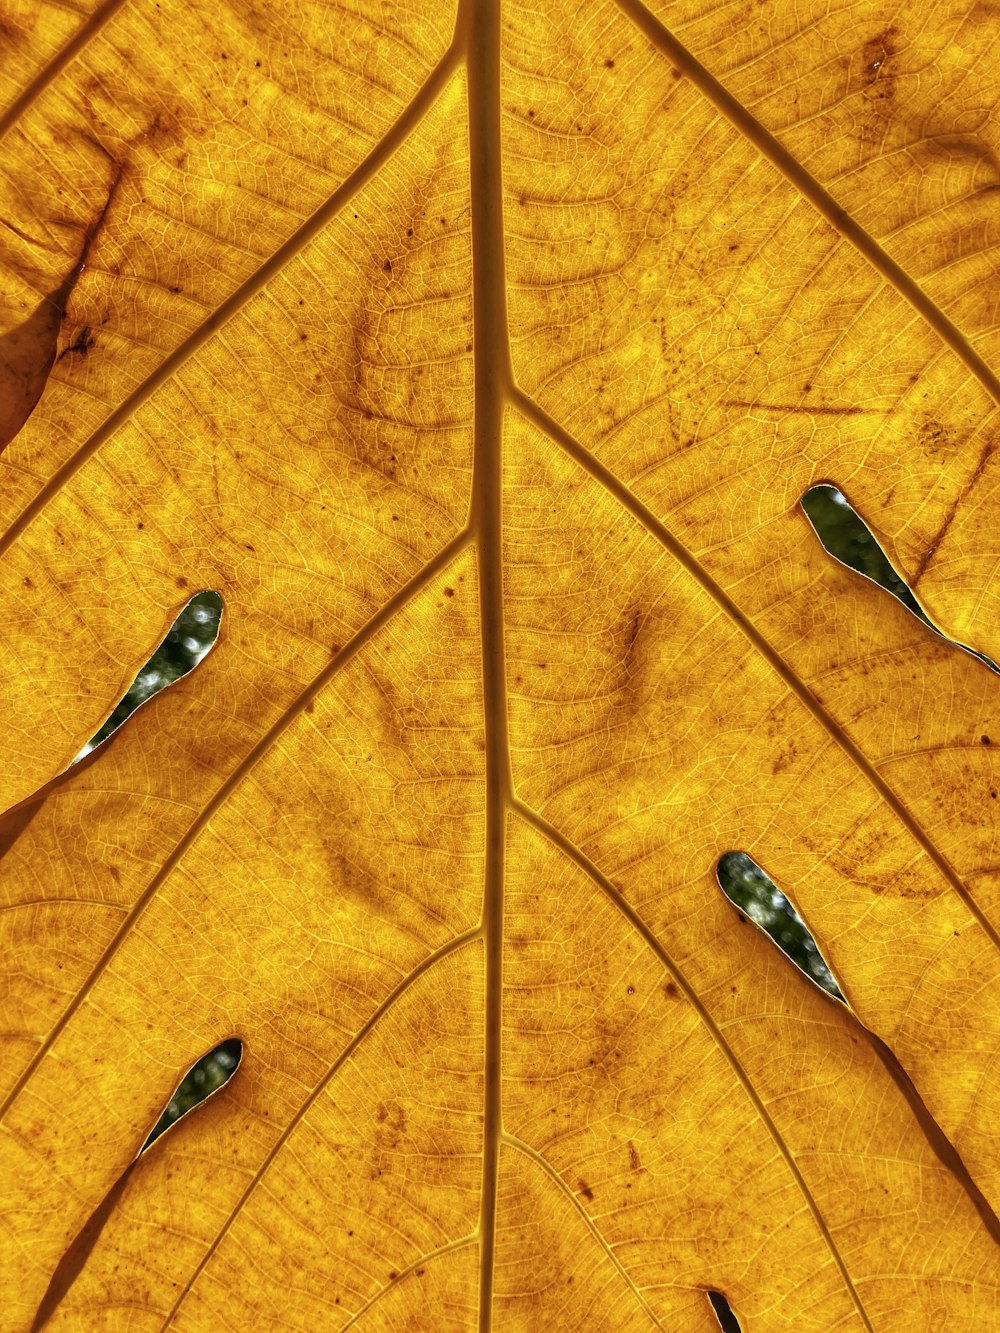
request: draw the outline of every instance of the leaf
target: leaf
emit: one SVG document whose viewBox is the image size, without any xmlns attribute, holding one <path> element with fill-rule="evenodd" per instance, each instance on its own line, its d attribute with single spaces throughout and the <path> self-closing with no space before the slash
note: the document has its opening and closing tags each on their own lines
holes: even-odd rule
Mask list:
<svg viewBox="0 0 1000 1333">
<path fill-rule="evenodd" d="M 2 460 L 2 920 L 10 968 L 4 1005 L 0 1301 L 8 1328 L 711 1329 L 734 1317 L 746 1331 L 993 1329 L 998 1296 L 997 718 L 992 660 L 1000 653 L 995 528 L 995 29 L 984 12 L 940 8 L 887 21 L 878 7 L 548 6 L 304 2 L 293 7 L 104 5 L 88 15 L 42 4 L 18 52 L 4 121 L 2 383 L 42 390 Z M 212 588 L 227 606 L 216 649 L 72 768 L 194 591 Z M 715 867 L 732 850 L 750 857 L 799 911 L 848 1002 L 824 996 L 720 892 Z M 817 482 L 841 487 L 939 633 L 825 552 L 799 502 Z M 240 1069 L 213 1097 L 140 1152 L 186 1069 L 224 1038 L 242 1042 Z"/>
</svg>

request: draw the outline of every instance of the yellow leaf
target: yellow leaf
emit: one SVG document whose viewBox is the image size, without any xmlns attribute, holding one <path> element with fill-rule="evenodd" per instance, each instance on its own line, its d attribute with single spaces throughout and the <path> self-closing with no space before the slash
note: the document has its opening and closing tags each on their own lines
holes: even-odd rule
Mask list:
<svg viewBox="0 0 1000 1333">
<path fill-rule="evenodd" d="M 888 19 L 875 3 L 713 7 L 603 0 L 540 8 L 515 0 L 331 3 L 61 6 L 0 8 L 12 78 L 0 111 L 5 167 L 0 182 L 0 595 L 4 599 L 0 905 L 7 969 L 0 1050 L 0 1325 L 5 1329 L 711 1330 L 728 1305 L 745 1333 L 989 1333 L 1000 1310 L 1000 1168 L 996 678 L 986 659 L 1000 657 L 996 544 L 996 27 L 955 3 Z M 222 635 L 202 664 L 75 764 L 181 608 L 203 588 L 223 597 Z M 719 890 L 717 864 L 742 849 L 798 907 L 844 993 L 844 1005 L 814 987 Z M 799 503 L 818 481 L 842 487 L 933 624 L 830 559 Z M 238 1072 L 210 1099 L 141 1151 L 184 1071 L 227 1037 L 244 1045 Z"/>
</svg>

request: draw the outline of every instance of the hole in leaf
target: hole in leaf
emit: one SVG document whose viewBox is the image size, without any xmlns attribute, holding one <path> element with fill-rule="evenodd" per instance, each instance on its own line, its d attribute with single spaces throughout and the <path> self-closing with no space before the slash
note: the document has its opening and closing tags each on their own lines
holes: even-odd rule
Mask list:
<svg viewBox="0 0 1000 1333">
<path fill-rule="evenodd" d="M 757 924 L 807 977 L 835 998 L 846 1003 L 844 996 L 805 923 L 787 897 L 753 859 L 743 851 L 730 851 L 721 856 L 717 868 L 717 878 L 725 894 L 738 909 Z"/>
<path fill-rule="evenodd" d="M 741 1327 L 726 1298 L 722 1293 L 712 1289 L 708 1294 L 708 1298 L 713 1310 L 724 1333 L 742 1333 Z"/>
<path fill-rule="evenodd" d="M 208 590 L 195 594 L 182 610 L 159 646 L 135 678 L 129 689 L 107 720 L 87 745 L 74 757 L 74 764 L 96 748 L 118 729 L 137 708 L 164 688 L 189 673 L 202 659 L 217 640 L 223 607 L 222 597 L 216 592 Z"/>
<path fill-rule="evenodd" d="M 242 1058 L 243 1046 L 239 1039 L 231 1038 L 222 1042 L 195 1063 L 178 1086 L 140 1151 L 144 1153 L 162 1133 L 210 1095 L 226 1084 L 236 1071 Z"/>
<path fill-rule="evenodd" d="M 801 498 L 801 505 L 825 550 L 844 565 L 870 579 L 892 595 L 937 636 L 969 653 L 995 672 L 1000 672 L 1000 668 L 987 656 L 944 634 L 926 613 L 913 593 L 896 570 L 868 526 L 837 487 L 827 482 L 810 487 Z"/>
</svg>

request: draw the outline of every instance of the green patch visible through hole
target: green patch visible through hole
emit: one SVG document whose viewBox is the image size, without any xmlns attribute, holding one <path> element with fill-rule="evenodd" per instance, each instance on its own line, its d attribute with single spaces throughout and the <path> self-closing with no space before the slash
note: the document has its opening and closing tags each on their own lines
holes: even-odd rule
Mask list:
<svg viewBox="0 0 1000 1333">
<path fill-rule="evenodd" d="M 105 723 L 74 759 L 74 764 L 96 748 L 124 723 L 133 711 L 164 688 L 187 674 L 199 663 L 215 642 L 218 636 L 223 606 L 222 597 L 216 592 L 207 589 L 193 596 L 177 617 L 161 644 L 138 674 L 127 692 Z"/>
<path fill-rule="evenodd" d="M 242 1042 L 235 1037 L 222 1042 L 193 1065 L 174 1093 L 156 1124 L 147 1138 L 141 1151 L 145 1152 L 162 1133 L 212 1093 L 226 1084 L 235 1072 L 241 1061 L 243 1049 Z"/>
<path fill-rule="evenodd" d="M 825 550 L 844 565 L 870 579 L 893 596 L 938 637 L 968 653 L 995 672 L 1000 673 L 1000 667 L 988 656 L 949 636 L 933 622 L 895 568 L 864 521 L 837 487 L 829 483 L 822 483 L 809 488 L 802 497 L 801 505 Z"/>
<path fill-rule="evenodd" d="M 738 909 L 762 928 L 789 959 L 808 977 L 833 997 L 846 1003 L 845 998 L 805 923 L 790 901 L 752 858 L 742 851 L 730 851 L 721 856 L 717 868 L 717 878 L 725 894 Z"/>
</svg>

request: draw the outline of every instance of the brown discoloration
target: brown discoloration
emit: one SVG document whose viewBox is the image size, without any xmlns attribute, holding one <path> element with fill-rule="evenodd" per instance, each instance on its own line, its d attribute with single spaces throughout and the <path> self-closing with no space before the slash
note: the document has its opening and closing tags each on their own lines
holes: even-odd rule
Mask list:
<svg viewBox="0 0 1000 1333">
<path fill-rule="evenodd" d="M 862 65 L 862 79 L 866 87 L 878 86 L 881 98 L 890 98 L 894 96 L 894 83 L 892 75 L 886 69 L 887 64 L 900 50 L 900 33 L 896 27 L 891 26 L 870 39 L 863 45 L 861 53 Z"/>
<path fill-rule="evenodd" d="M 578 1180 L 578 1187 L 583 1197 L 589 1201 L 594 1200 L 594 1192 L 583 1178 Z"/>
<path fill-rule="evenodd" d="M 633 1142 L 629 1141 L 628 1147 L 629 1151 L 630 1167 L 633 1173 L 637 1173 L 641 1168 L 641 1161 L 637 1150 Z"/>
<path fill-rule="evenodd" d="M 672 999 L 677 999 L 680 994 L 679 989 L 675 982 L 669 980 L 664 986 L 664 993 L 667 998 Z"/>
<path fill-rule="evenodd" d="M 836 406 L 799 403 L 772 403 L 755 400 L 726 399 L 723 405 L 768 412 L 787 413 L 797 413 L 809 415 L 848 416 L 869 415 L 885 415 L 883 410 L 848 405 Z M 804 386 L 804 391 L 811 391 L 812 385 Z"/>
<path fill-rule="evenodd" d="M 65 357 L 75 354 L 85 357 L 96 342 L 91 330 L 90 326 L 83 326 L 72 343 L 68 345 L 59 353 L 58 361 L 62 361 Z"/>
<path fill-rule="evenodd" d="M 114 177 L 106 200 L 100 212 L 84 234 L 78 258 L 60 285 L 43 298 L 35 309 L 23 323 L 0 337 L 0 453 L 22 428 L 40 399 L 56 359 L 56 349 L 70 297 L 85 268 L 96 238 L 105 223 L 121 178 L 120 169 Z M 89 329 L 84 329 L 87 342 L 84 354 L 93 343 Z"/>
</svg>

